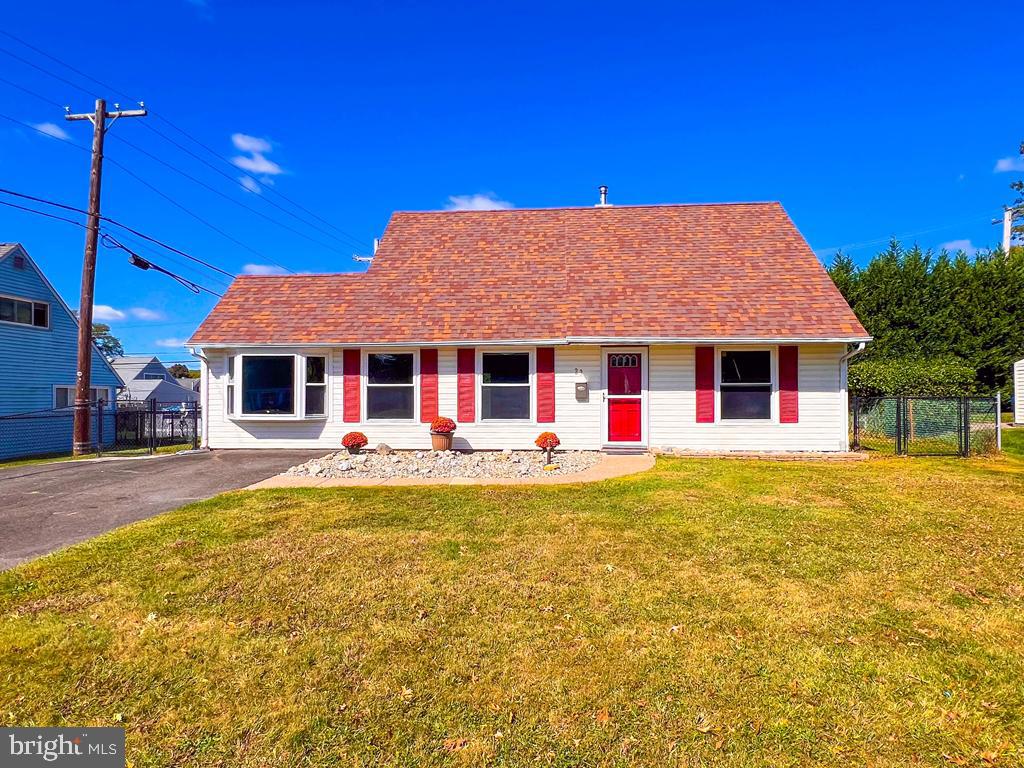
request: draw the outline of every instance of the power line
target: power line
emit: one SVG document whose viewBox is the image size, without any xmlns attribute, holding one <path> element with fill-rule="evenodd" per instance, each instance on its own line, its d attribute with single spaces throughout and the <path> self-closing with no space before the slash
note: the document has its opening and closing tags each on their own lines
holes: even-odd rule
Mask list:
<svg viewBox="0 0 1024 768">
<path fill-rule="evenodd" d="M 236 205 L 255 214 L 268 221 L 309 240 L 314 243 L 323 247 L 328 248 L 342 255 L 349 255 L 333 246 L 323 242 L 268 215 L 238 200 L 180 169 L 178 167 L 120 136 L 114 136 L 117 140 L 193 182 Z"/>
<path fill-rule="evenodd" d="M 0 117 L 28 129 L 36 132 L 42 135 L 56 140 L 62 143 L 86 152 L 92 152 L 89 148 L 71 141 L 69 138 L 63 138 L 55 135 L 30 124 L 17 119 L 8 115 L 0 113 Z"/>
<path fill-rule="evenodd" d="M 65 61 L 49 53 L 5 30 L 0 30 L 0 33 L 99 86 L 107 91 L 119 94 L 130 101 L 134 99 L 123 90 L 100 81 Z M 313 218 L 339 233 L 360 248 L 368 246 L 368 242 L 346 232 L 276 189 L 263 184 L 263 187 Z M 152 115 L 164 121 L 172 128 L 252 182 L 262 184 L 258 179 L 236 166 L 217 152 L 161 114 L 151 112 Z M 48 70 L 3 49 L 0 49 L 9 55 L 48 75 L 68 84 L 80 91 L 94 97 L 98 95 Z M 234 177 L 224 173 L 161 132 L 146 123 L 146 128 L 152 131 L 196 159 L 224 175 L 234 183 Z M 294 213 L 264 198 L 264 202 L 274 206 L 301 221 Z M 304 222 L 319 231 L 324 230 Z"/>
<path fill-rule="evenodd" d="M 40 66 L 4 48 L 0 47 L 0 52 L 60 81 L 94 98 L 94 94 L 75 83 Z"/>
<path fill-rule="evenodd" d="M 170 277 L 191 291 L 198 294 L 201 290 L 220 298 L 221 294 L 170 271 L 151 261 L 142 257 L 122 244 L 110 234 L 105 233 L 101 235 L 101 243 L 108 248 L 116 248 L 126 252 L 130 255 L 129 263 L 138 268 L 145 270 L 153 269 Z"/>
<path fill-rule="evenodd" d="M 63 221 L 88 230 L 89 226 L 78 221 L 64 217 L 37 210 L 6 201 L 0 200 L 0 204 L 12 208 L 46 217 L 52 219 Z"/>
<path fill-rule="evenodd" d="M 47 97 L 8 79 L 0 77 L 0 81 L 23 92 L 58 108 L 63 109 L 65 105 L 63 105 Z"/>
<path fill-rule="evenodd" d="M 214 265 L 167 244 L 107 216 L 101 214 L 100 219 L 120 228 L 124 229 L 134 235 L 211 269 L 234 279 L 235 275 Z M 80 208 L 3 188 L 0 188 L 0 193 L 6 194 L 82 214 L 88 213 Z M 69 219 L 64 219 L 79 226 L 87 226 Z M 53 218 L 58 218 L 48 214 L 44 214 Z"/>
</svg>

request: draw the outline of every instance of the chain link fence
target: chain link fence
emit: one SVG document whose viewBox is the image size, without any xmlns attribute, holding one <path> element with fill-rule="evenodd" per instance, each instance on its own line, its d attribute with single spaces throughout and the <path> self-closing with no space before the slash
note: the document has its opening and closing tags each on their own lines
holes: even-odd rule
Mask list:
<svg viewBox="0 0 1024 768">
<path fill-rule="evenodd" d="M 996 397 L 855 397 L 851 398 L 852 448 L 893 454 L 925 456 L 948 455 L 966 456 L 993 453 L 999 449 L 999 403 Z"/>
<path fill-rule="evenodd" d="M 88 409 L 90 452 L 99 455 L 115 453 L 122 455 L 142 454 L 198 448 L 202 425 L 199 403 L 164 403 L 151 401 L 120 401 L 110 404 L 100 401 L 83 405 L 0 416 L 0 462 L 21 459 L 67 456 L 72 453 L 74 415 L 77 407 Z"/>
</svg>

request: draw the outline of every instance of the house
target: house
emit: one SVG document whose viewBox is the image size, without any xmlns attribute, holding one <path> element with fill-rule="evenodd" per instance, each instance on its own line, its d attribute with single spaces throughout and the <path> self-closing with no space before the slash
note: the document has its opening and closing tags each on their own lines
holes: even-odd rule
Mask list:
<svg viewBox="0 0 1024 768">
<path fill-rule="evenodd" d="M 0 244 L 0 374 L 4 382 L 0 390 L 0 416 L 39 412 L 35 417 L 15 420 L 8 419 L 0 433 L 0 459 L 28 455 L 70 451 L 72 440 L 72 415 L 70 410 L 62 413 L 51 412 L 74 404 L 77 367 L 78 320 L 24 248 L 18 243 Z M 122 381 L 98 350 L 94 348 L 91 369 L 91 398 L 112 404 Z M 112 414 L 105 435 L 113 437 Z"/>
<path fill-rule="evenodd" d="M 112 365 L 126 384 L 118 398 L 124 401 L 144 401 L 153 400 L 163 403 L 181 403 L 198 401 L 200 395 L 189 387 L 183 387 L 156 356 L 146 356 L 126 355 L 111 360 Z"/>
<path fill-rule="evenodd" d="M 346 432 L 356 430 L 398 449 L 429 447 L 428 423 L 438 414 L 457 420 L 456 449 L 530 448 L 540 431 L 556 431 L 565 449 L 679 449 L 699 451 L 839 451 L 848 449 L 846 362 L 870 338 L 779 203 L 749 203 L 394 213 L 367 273 L 239 277 L 189 340 L 201 360 L 206 444 L 212 447 L 337 448 Z"/>
<path fill-rule="evenodd" d="M 180 386 L 198 393 L 199 392 L 200 380 L 199 378 L 185 377 L 175 376 L 174 379 Z"/>
</svg>

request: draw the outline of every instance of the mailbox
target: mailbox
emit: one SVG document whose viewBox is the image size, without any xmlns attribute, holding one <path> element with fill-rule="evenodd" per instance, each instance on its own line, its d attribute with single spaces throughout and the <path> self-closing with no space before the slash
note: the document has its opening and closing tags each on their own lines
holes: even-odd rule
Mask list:
<svg viewBox="0 0 1024 768">
<path fill-rule="evenodd" d="M 589 382 L 576 382 L 575 386 L 576 400 L 583 402 L 589 400 Z"/>
</svg>

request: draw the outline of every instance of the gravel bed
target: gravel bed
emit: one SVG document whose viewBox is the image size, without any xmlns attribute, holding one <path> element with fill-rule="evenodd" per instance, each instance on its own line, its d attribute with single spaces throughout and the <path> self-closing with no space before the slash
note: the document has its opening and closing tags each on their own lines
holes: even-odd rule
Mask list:
<svg viewBox="0 0 1024 768">
<path fill-rule="evenodd" d="M 596 465 L 600 461 L 601 453 L 592 451 L 554 451 L 552 458 L 553 463 L 546 468 L 546 453 L 539 450 L 464 453 L 456 451 L 394 451 L 384 446 L 354 455 L 341 451 L 289 468 L 287 475 L 326 478 L 359 477 L 391 478 L 396 477 L 478 477 L 513 478 L 572 474 Z"/>
</svg>

